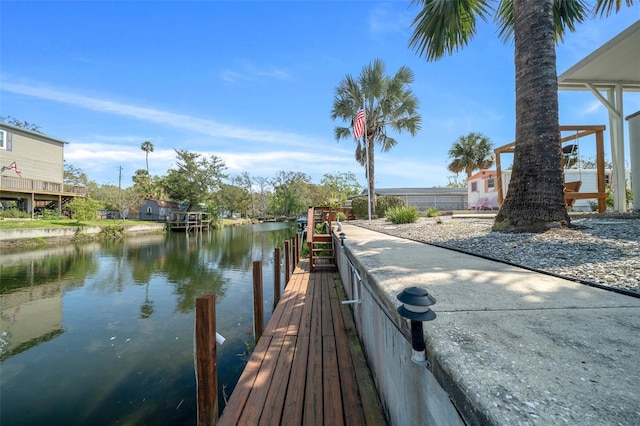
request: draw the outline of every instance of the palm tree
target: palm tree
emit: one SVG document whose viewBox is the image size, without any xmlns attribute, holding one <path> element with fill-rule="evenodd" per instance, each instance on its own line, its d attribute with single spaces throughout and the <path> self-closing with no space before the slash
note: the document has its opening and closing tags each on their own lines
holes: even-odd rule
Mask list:
<svg viewBox="0 0 640 426">
<path fill-rule="evenodd" d="M 149 153 L 154 151 L 154 147 L 152 143 L 149 141 L 144 141 L 141 145 L 141 150 L 145 151 L 146 157 L 146 166 L 147 172 L 149 171 L 148 160 L 148 155 Z"/>
<path fill-rule="evenodd" d="M 567 226 L 571 223 L 564 202 L 558 106 L 555 42 L 562 39 L 565 29 L 575 31 L 575 24 L 584 21 L 588 12 L 586 3 L 582 0 L 500 0 L 497 11 L 501 37 L 506 41 L 513 37 L 515 41 L 516 107 L 516 144 L 512 175 L 507 196 L 496 217 L 494 229 L 515 232 L 541 232 L 552 226 Z M 491 0 L 413 0 L 424 6 L 412 23 L 414 31 L 410 44 L 421 57 L 425 53 L 427 60 L 436 60 L 466 45 L 475 35 L 477 16 L 484 20 L 491 11 Z M 596 0 L 595 14 L 607 15 L 614 9 L 618 11 L 623 0 Z M 629 7 L 634 0 L 624 0 Z"/>
<path fill-rule="evenodd" d="M 465 136 L 460 136 L 454 143 L 449 151 L 449 157 L 453 160 L 447 167 L 451 172 L 458 173 L 465 171 L 468 179 L 475 170 L 489 168 L 493 164 L 493 160 L 489 159 L 492 149 L 491 140 L 482 134 L 472 132 Z"/>
<path fill-rule="evenodd" d="M 371 195 L 370 204 L 371 215 L 375 218 L 375 197 L 374 148 L 376 143 L 380 145 L 382 151 L 387 152 L 397 144 L 397 140 L 387 134 L 387 126 L 397 133 L 408 132 L 414 137 L 421 127 L 421 117 L 417 112 L 419 103 L 409 87 L 414 80 L 414 73 L 406 66 L 401 66 L 394 76 L 385 75 L 385 65 L 380 59 L 376 59 L 363 68 L 357 80 L 347 74 L 336 89 L 331 116 L 333 120 L 339 118 L 349 123 L 355 118 L 360 107 L 364 106 L 366 121 L 366 147 L 358 139 L 355 154 L 356 160 L 362 165 L 366 167 L 368 161 L 368 171 L 365 167 L 369 191 Z M 336 140 L 352 138 L 351 127 L 335 127 L 334 132 Z"/>
</svg>

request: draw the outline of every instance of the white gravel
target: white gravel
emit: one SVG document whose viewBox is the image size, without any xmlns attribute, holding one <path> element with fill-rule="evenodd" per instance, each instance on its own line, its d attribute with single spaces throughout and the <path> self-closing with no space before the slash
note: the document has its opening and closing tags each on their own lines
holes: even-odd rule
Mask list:
<svg viewBox="0 0 640 426">
<path fill-rule="evenodd" d="M 583 282 L 616 289 L 640 295 L 640 218 L 636 215 L 624 216 L 597 216 L 572 219 L 573 229 L 553 229 L 541 234 L 523 233 L 501 233 L 492 231 L 493 218 L 457 218 L 449 216 L 441 216 L 440 220 L 433 218 L 419 218 L 417 222 L 409 224 L 393 224 L 382 219 L 351 221 L 352 224 L 395 236 L 449 248 L 484 257 L 554 274 Z"/>
</svg>

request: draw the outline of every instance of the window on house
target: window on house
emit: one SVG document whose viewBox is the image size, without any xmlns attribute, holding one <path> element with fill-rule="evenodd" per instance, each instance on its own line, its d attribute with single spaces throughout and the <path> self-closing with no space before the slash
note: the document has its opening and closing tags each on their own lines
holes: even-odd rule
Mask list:
<svg viewBox="0 0 640 426">
<path fill-rule="evenodd" d="M 148 215 L 149 214 L 152 214 L 152 207 L 147 207 L 146 211 Z"/>
<path fill-rule="evenodd" d="M 488 178 L 487 183 L 489 189 L 491 189 L 495 187 L 495 178 Z"/>
<path fill-rule="evenodd" d="M 473 192 L 477 192 L 477 182 L 472 182 L 471 185 L 471 191 Z"/>
<path fill-rule="evenodd" d="M 609 185 L 611 180 L 610 179 L 610 175 L 611 174 L 607 173 L 605 175 L 605 185 Z"/>
<path fill-rule="evenodd" d="M 1 130 L 0 131 L 0 149 L 6 149 L 6 132 Z"/>
</svg>

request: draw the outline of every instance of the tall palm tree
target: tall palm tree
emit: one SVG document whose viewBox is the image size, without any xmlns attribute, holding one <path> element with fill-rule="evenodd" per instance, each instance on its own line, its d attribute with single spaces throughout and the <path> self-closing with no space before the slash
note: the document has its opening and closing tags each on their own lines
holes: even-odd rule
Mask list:
<svg viewBox="0 0 640 426">
<path fill-rule="evenodd" d="M 490 168 L 494 161 L 488 158 L 492 152 L 492 145 L 490 139 L 482 134 L 472 132 L 465 136 L 460 136 L 454 143 L 449 151 L 449 157 L 453 160 L 447 167 L 451 172 L 458 173 L 465 171 L 468 179 L 475 170 Z"/>
<path fill-rule="evenodd" d="M 380 145 L 382 151 L 387 152 L 397 144 L 397 140 L 387 134 L 387 127 L 398 133 L 408 132 L 414 137 L 421 127 L 421 117 L 417 112 L 419 102 L 412 92 L 409 86 L 414 80 L 414 73 L 407 67 L 401 66 L 394 76 L 385 76 L 386 66 L 380 59 L 376 59 L 363 68 L 357 80 L 347 74 L 336 89 L 331 116 L 332 120 L 340 119 L 351 124 L 364 100 L 364 105 L 366 121 L 366 147 L 358 139 L 355 154 L 356 160 L 363 166 L 369 165 L 366 173 L 371 200 L 369 199 L 371 215 L 375 218 L 375 191 L 374 184 L 375 180 L 374 153 L 375 144 Z M 351 127 L 343 127 L 337 126 L 334 130 L 334 135 L 337 140 L 352 138 Z"/>
<path fill-rule="evenodd" d="M 146 159 L 146 166 L 147 172 L 149 172 L 148 159 L 148 155 L 149 153 L 154 151 L 154 145 L 149 141 L 144 141 L 141 145 L 141 150 L 145 151 Z"/>
<path fill-rule="evenodd" d="M 516 232 L 541 232 L 552 226 L 567 226 L 571 223 L 564 203 L 558 105 L 555 42 L 562 39 L 565 29 L 575 31 L 575 24 L 583 21 L 589 11 L 585 0 L 499 0 L 496 17 L 502 38 L 507 41 L 513 36 L 515 41 L 516 107 L 516 143 L 512 175 L 507 196 L 496 218 L 494 229 Z M 421 55 L 426 55 L 427 60 L 436 60 L 466 45 L 475 36 L 477 16 L 486 21 L 488 13 L 493 11 L 490 0 L 412 0 L 424 6 L 412 23 L 414 32 L 409 44 Z M 619 11 L 623 0 L 596 0 L 595 14 L 607 15 L 613 10 Z M 628 7 L 634 0 L 624 0 Z"/>
</svg>

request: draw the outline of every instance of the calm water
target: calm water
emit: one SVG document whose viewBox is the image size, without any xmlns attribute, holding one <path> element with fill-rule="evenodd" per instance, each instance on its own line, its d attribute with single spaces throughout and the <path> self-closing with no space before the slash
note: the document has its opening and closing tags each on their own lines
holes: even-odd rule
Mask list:
<svg viewBox="0 0 640 426">
<path fill-rule="evenodd" d="M 295 227 L 284 224 L 270 223 L 224 229 L 189 238 L 182 234 L 130 237 L 120 242 L 65 245 L 18 253 L 2 254 L 0 260 L 1 356 L 0 373 L 0 425 L 38 425 L 105 424 L 192 425 L 196 423 L 196 392 L 193 351 L 195 296 L 207 293 L 217 294 L 217 331 L 228 339 L 218 348 L 219 392 L 231 393 L 246 363 L 248 347 L 253 341 L 252 263 L 256 260 L 263 260 L 265 324 L 270 315 L 273 301 L 273 250 L 295 234 Z"/>
</svg>

